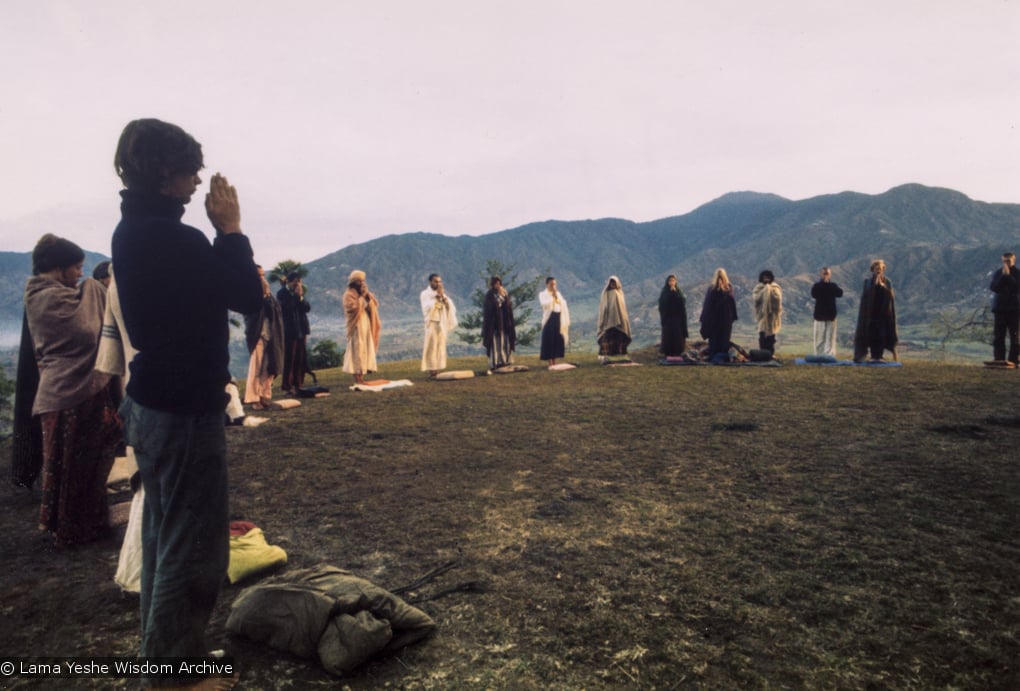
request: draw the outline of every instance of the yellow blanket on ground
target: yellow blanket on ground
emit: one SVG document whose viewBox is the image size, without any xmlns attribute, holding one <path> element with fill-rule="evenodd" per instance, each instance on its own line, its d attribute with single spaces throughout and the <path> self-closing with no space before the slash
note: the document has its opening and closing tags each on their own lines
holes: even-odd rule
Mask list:
<svg viewBox="0 0 1020 691">
<path fill-rule="evenodd" d="M 231 583 L 235 583 L 250 576 L 287 563 L 287 554 L 282 548 L 268 544 L 262 530 L 256 526 L 243 535 L 230 537 L 230 549 L 228 570 L 228 577 Z"/>
</svg>

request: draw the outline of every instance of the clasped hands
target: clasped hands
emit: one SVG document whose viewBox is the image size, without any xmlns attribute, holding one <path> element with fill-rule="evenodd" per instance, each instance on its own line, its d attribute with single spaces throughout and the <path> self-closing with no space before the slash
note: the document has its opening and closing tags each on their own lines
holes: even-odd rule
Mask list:
<svg viewBox="0 0 1020 691">
<path fill-rule="evenodd" d="M 205 207 L 210 221 L 219 235 L 234 234 L 241 234 L 240 219 L 240 209 L 236 189 L 228 183 L 227 179 L 217 172 L 210 179 L 210 189 L 205 198 Z"/>
</svg>

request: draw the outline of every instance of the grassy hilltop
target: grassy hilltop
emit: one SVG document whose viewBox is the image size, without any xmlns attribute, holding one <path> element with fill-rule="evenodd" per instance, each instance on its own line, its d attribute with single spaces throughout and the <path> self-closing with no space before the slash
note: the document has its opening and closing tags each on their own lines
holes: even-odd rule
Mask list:
<svg viewBox="0 0 1020 691">
<path fill-rule="evenodd" d="M 367 665 L 341 683 L 350 689 L 617 688 L 1020 688 L 1020 418 L 1015 401 L 1020 372 L 908 361 L 903 368 L 823 367 L 601 367 L 584 354 L 577 370 L 552 374 L 527 357 L 531 372 L 453 382 L 428 382 L 413 361 L 383 364 L 383 378 L 412 378 L 414 386 L 375 394 L 348 392 L 349 377 L 333 369 L 319 374 L 334 393 L 293 410 L 269 412 L 266 425 L 228 430 L 232 517 L 254 521 L 300 567 L 322 562 L 345 567 L 391 590 L 451 561 L 454 568 L 407 595 L 437 620 L 435 637 Z M 0 537 L 5 563 L 0 599 L 6 622 L 0 644 L 7 654 L 130 655 L 137 647 L 136 600 L 118 595 L 113 581 L 116 542 L 56 553 L 35 531 L 34 499 L 6 489 Z M 293 659 L 247 641 L 227 639 L 221 626 L 242 585 L 225 587 L 213 624 L 214 642 L 234 650 L 246 689 L 336 687 L 315 662 Z M 478 357 L 453 361 L 450 369 L 483 369 Z"/>
</svg>

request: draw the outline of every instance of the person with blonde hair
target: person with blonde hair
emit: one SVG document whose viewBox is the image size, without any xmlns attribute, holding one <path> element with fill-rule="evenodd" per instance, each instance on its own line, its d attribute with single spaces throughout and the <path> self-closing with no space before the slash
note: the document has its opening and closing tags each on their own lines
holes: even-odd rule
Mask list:
<svg viewBox="0 0 1020 691">
<path fill-rule="evenodd" d="M 857 326 L 854 342 L 854 362 L 860 362 L 870 354 L 871 361 L 882 362 L 885 349 L 891 351 L 894 360 L 898 359 L 896 349 L 898 341 L 895 306 L 895 295 L 891 281 L 885 275 L 886 265 L 883 259 L 875 259 L 870 266 L 871 276 L 865 279 L 862 288 Z"/>
<path fill-rule="evenodd" d="M 343 298 L 343 305 L 346 317 L 347 347 L 344 356 L 342 370 L 353 375 L 356 384 L 365 384 L 364 375 L 377 371 L 377 352 L 381 330 L 381 323 L 378 312 L 379 304 L 377 299 L 368 289 L 365 271 L 353 270 L 349 276 L 347 289 Z"/>
<path fill-rule="evenodd" d="M 709 342 L 709 359 L 714 362 L 728 361 L 733 322 L 738 319 L 733 287 L 724 268 L 717 268 L 714 273 L 711 285 L 706 292 L 700 317 L 700 335 Z"/>
</svg>

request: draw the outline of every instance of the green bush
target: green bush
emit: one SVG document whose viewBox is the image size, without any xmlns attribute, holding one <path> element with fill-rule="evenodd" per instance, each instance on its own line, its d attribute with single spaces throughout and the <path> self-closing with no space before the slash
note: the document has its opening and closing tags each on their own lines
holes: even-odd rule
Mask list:
<svg viewBox="0 0 1020 691">
<path fill-rule="evenodd" d="M 316 342 L 311 348 L 308 355 L 308 361 L 309 367 L 313 370 L 327 369 L 334 368 L 341 366 L 343 359 L 344 351 L 338 349 L 338 344 L 331 339 L 324 339 Z"/>
</svg>

